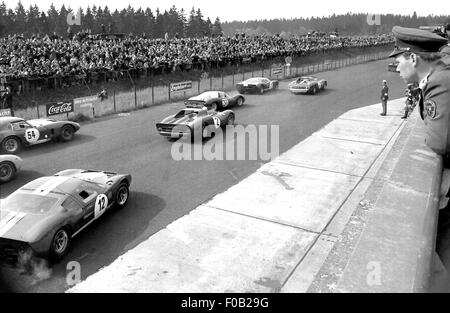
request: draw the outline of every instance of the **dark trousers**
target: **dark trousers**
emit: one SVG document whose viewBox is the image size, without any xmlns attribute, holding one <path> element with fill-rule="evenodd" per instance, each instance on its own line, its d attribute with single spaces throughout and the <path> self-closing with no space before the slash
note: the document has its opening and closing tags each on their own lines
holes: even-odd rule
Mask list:
<svg viewBox="0 0 450 313">
<path fill-rule="evenodd" d="M 382 114 L 387 114 L 387 100 L 381 100 L 382 108 Z"/>
</svg>

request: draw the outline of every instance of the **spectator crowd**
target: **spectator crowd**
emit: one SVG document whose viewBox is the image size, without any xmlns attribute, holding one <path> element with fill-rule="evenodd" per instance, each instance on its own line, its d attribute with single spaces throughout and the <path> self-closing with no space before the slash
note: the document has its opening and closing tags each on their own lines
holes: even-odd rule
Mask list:
<svg viewBox="0 0 450 313">
<path fill-rule="evenodd" d="M 188 70 L 192 68 L 199 68 L 203 69 L 208 66 L 215 66 L 236 65 L 287 56 L 298 56 L 337 49 L 356 47 L 367 47 L 393 43 L 393 37 L 389 35 L 380 35 L 357 37 L 306 36 L 287 38 L 266 35 L 251 37 L 243 35 L 237 35 L 233 37 L 177 38 L 167 39 L 148 39 L 144 36 L 138 37 L 119 37 L 115 39 L 90 35 L 90 33 L 80 33 L 68 39 L 54 35 L 42 37 L 38 35 L 27 38 L 17 35 L 0 38 L 0 77 L 10 80 L 38 79 L 43 78 L 88 75 L 99 72 L 108 72 L 130 70 L 135 69 L 151 71 L 158 73 L 164 70 Z"/>
</svg>

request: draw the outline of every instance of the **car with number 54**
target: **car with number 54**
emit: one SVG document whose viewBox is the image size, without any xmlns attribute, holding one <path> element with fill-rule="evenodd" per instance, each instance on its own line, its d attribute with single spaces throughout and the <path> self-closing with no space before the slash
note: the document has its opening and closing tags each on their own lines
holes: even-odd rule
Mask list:
<svg viewBox="0 0 450 313">
<path fill-rule="evenodd" d="M 78 123 L 70 121 L 60 121 L 52 119 L 41 119 L 25 120 L 21 117 L 0 117 L 0 150 L 5 153 L 12 154 L 18 153 L 22 147 L 34 145 L 46 142 L 51 140 L 56 141 L 60 140 L 65 142 L 73 139 L 75 133 L 80 129 L 80 125 Z"/>
<path fill-rule="evenodd" d="M 206 91 L 194 97 L 192 97 L 185 101 L 185 106 L 197 106 L 206 107 L 207 109 L 218 110 L 223 110 L 230 107 L 234 106 L 241 107 L 245 102 L 245 98 L 240 94 L 235 95 L 231 96 L 226 93 L 222 91 Z"/>
<path fill-rule="evenodd" d="M 53 261 L 58 261 L 65 256 L 69 249 L 71 240 L 93 222 L 102 217 L 104 213 L 113 207 L 121 208 L 125 206 L 129 198 L 129 189 L 131 182 L 131 175 L 111 172 L 74 169 L 70 169 L 59 172 L 52 176 L 41 177 L 28 183 L 0 201 L 0 261 L 5 264 L 14 265 L 20 264 L 36 256 L 41 256 Z"/>
</svg>

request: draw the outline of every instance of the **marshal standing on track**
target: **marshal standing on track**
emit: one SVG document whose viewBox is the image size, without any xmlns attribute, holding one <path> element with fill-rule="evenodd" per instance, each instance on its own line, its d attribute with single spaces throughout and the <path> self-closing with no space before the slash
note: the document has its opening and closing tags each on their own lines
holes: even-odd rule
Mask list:
<svg viewBox="0 0 450 313">
<path fill-rule="evenodd" d="M 387 85 L 387 81 L 383 79 L 381 93 L 382 112 L 382 113 L 379 114 L 382 116 L 386 116 L 387 112 L 387 102 L 389 97 L 388 96 L 389 89 Z"/>
</svg>

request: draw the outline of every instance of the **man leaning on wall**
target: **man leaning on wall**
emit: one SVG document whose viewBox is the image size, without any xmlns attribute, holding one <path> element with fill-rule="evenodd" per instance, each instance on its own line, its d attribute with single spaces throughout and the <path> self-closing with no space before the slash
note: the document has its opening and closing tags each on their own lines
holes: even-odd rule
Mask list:
<svg viewBox="0 0 450 313">
<path fill-rule="evenodd" d="M 392 31 L 396 39 L 396 48 L 390 56 L 395 57 L 398 64 L 397 69 L 406 84 L 419 82 L 419 113 L 425 125 L 425 143 L 432 150 L 443 157 L 444 171 L 442 176 L 441 197 L 436 248 L 439 257 L 446 269 L 441 276 L 441 286 L 434 286 L 435 291 L 450 291 L 450 209 L 448 202 L 450 195 L 450 77 L 450 66 L 442 61 L 447 60 L 444 54 L 448 46 L 448 40 L 440 36 L 424 30 L 395 26 Z M 440 281 L 436 277 L 433 281 Z"/>
<path fill-rule="evenodd" d="M 430 149 L 446 158 L 450 152 L 450 66 L 441 61 L 442 55 L 438 50 L 443 46 L 447 44 L 447 39 L 427 31 L 418 29 L 395 26 L 392 30 L 397 42 L 397 46 L 390 56 L 395 57 L 398 64 L 397 69 L 400 73 L 400 75 L 407 84 L 411 83 L 418 82 L 420 90 L 419 112 L 426 126 L 425 142 Z"/>
</svg>

